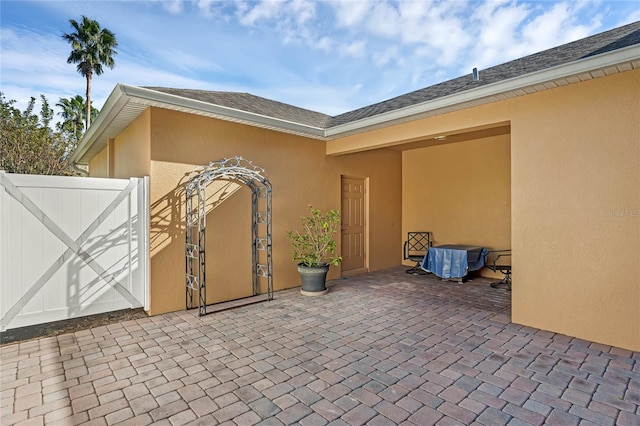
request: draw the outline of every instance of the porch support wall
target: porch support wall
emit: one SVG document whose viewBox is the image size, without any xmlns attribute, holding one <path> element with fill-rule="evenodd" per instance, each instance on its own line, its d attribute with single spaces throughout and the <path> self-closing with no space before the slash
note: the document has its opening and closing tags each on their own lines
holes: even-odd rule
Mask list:
<svg viewBox="0 0 640 426">
<path fill-rule="evenodd" d="M 548 91 L 514 101 L 512 128 L 512 227 L 514 282 L 512 318 L 515 322 L 638 351 L 640 347 L 640 183 L 640 69 Z"/>
<path fill-rule="evenodd" d="M 421 142 L 425 145 L 436 145 L 435 136 L 465 133 L 496 123 L 510 123 L 511 155 L 511 236 L 513 271 L 512 320 L 517 323 L 633 350 L 640 350 L 640 173 L 640 69 L 573 84 L 490 104 L 373 131 L 328 142 L 327 154 L 338 155 L 383 147 L 397 149 L 410 148 Z M 428 160 L 423 166 L 424 184 L 438 184 L 430 174 Z M 408 224 L 417 213 L 404 208 L 403 227 Z M 404 178 L 403 185 L 405 195 L 417 182 Z M 424 223 L 423 229 L 429 230 L 429 223 Z M 405 158 L 413 151 L 405 151 Z"/>
</svg>

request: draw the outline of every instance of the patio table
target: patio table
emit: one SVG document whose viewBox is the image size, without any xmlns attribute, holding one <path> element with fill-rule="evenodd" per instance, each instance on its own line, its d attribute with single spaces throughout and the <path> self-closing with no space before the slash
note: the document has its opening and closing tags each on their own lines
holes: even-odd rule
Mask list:
<svg viewBox="0 0 640 426">
<path fill-rule="evenodd" d="M 488 252 L 486 248 L 478 246 L 453 244 L 447 244 L 429 248 L 421 264 L 422 269 L 446 280 L 452 279 L 458 280 L 461 284 L 469 272 L 481 269 L 484 265 Z"/>
</svg>

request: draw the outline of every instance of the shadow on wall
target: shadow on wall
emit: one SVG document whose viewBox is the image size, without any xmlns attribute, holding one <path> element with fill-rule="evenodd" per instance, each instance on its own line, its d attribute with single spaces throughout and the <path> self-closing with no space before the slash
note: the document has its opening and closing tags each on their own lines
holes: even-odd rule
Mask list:
<svg viewBox="0 0 640 426">
<path fill-rule="evenodd" d="M 150 257 L 152 257 L 165 247 L 178 238 L 184 239 L 184 210 L 185 206 L 184 193 L 185 192 L 184 185 L 188 179 L 190 173 L 185 173 L 182 177 L 175 188 L 151 204 L 150 209 L 150 223 L 149 227 L 150 237 Z"/>
<path fill-rule="evenodd" d="M 246 186 L 235 181 L 221 179 L 210 182 L 205 189 L 206 200 L 204 208 L 205 214 L 201 221 L 206 224 L 206 265 L 205 269 L 208 304 L 251 295 L 251 256 L 250 227 L 243 224 L 251 221 L 251 208 L 247 209 L 246 197 L 251 195 L 241 190 Z M 184 296 L 185 266 L 185 224 L 186 212 L 185 185 L 192 173 L 185 173 L 183 169 L 172 181 L 177 183 L 173 189 L 152 202 L 150 214 L 150 234 L 151 312 L 160 312 L 185 308 L 179 302 Z M 197 200 L 193 200 L 193 208 L 197 208 Z"/>
<path fill-rule="evenodd" d="M 192 173 L 185 173 L 173 190 L 150 205 L 150 251 L 151 258 L 161 250 L 177 240 L 184 244 L 185 232 L 186 201 L 185 196 L 185 185 Z M 233 181 L 223 180 L 217 180 L 208 184 L 206 188 L 205 215 L 207 216 L 243 186 Z M 194 200 L 194 209 L 197 204 Z"/>
</svg>

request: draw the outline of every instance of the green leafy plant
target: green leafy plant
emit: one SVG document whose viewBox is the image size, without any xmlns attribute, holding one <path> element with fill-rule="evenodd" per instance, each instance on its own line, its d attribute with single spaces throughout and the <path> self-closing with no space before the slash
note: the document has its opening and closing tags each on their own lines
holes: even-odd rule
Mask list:
<svg viewBox="0 0 640 426">
<path fill-rule="evenodd" d="M 41 95 L 41 110 L 38 116 L 34 111 L 36 99 L 32 97 L 24 112 L 14 106 L 16 100 L 6 100 L 4 94 L 0 91 L 0 169 L 8 173 L 27 174 L 62 175 L 72 175 L 76 174 L 68 160 L 71 153 L 76 147 L 76 141 L 67 139 L 63 134 L 53 131 L 49 126 L 53 117 L 53 112 L 45 96 Z"/>
<path fill-rule="evenodd" d="M 288 231 L 288 237 L 293 247 L 293 260 L 302 265 L 311 267 L 316 266 L 333 265 L 338 266 L 342 260 L 342 257 L 335 254 L 337 243 L 334 238 L 341 220 L 340 211 L 333 210 L 323 213 L 319 210 L 309 205 L 309 216 L 305 216 L 301 218 L 303 232 L 293 231 Z"/>
</svg>

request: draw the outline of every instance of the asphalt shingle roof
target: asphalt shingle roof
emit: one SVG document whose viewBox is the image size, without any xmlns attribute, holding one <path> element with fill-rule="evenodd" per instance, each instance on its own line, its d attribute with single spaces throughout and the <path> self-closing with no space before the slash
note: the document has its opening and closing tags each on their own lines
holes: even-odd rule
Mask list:
<svg viewBox="0 0 640 426">
<path fill-rule="evenodd" d="M 328 115 L 246 93 L 211 91 L 157 87 L 146 87 L 149 89 L 222 106 L 325 129 L 440 98 L 501 81 L 522 76 L 600 54 L 630 46 L 640 44 L 640 21 L 511 61 L 479 71 L 480 79 L 473 82 L 472 73 L 456 78 L 332 117 Z"/>
<path fill-rule="evenodd" d="M 160 87 L 145 87 L 145 88 L 161 92 L 235 109 L 298 123 L 320 128 L 325 128 L 331 116 L 324 114 L 246 93 L 234 92 L 210 91 L 190 89 L 180 89 Z"/>
</svg>

